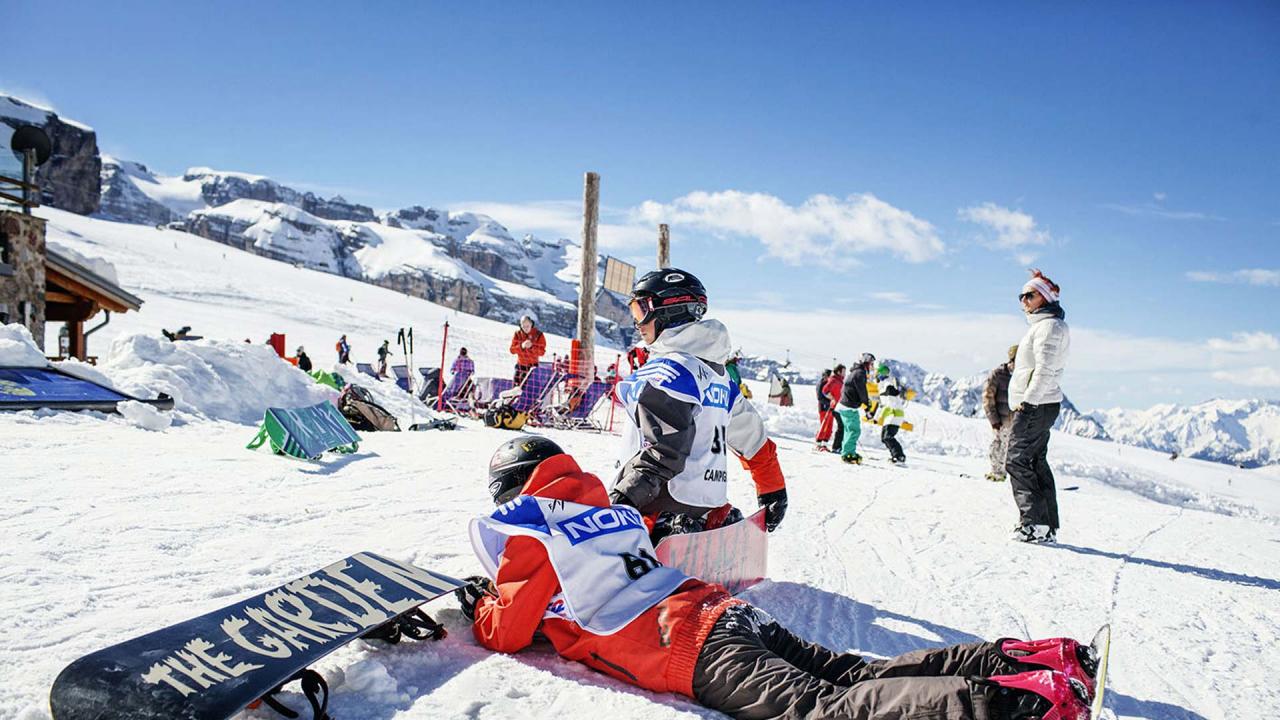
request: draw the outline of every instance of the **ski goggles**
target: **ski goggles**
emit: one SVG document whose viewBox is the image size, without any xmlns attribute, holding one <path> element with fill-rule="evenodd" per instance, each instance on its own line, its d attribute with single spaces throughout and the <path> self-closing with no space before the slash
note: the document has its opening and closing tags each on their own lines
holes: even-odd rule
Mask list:
<svg viewBox="0 0 1280 720">
<path fill-rule="evenodd" d="M 706 297 L 690 294 L 668 297 L 657 297 L 648 295 L 632 297 L 629 302 L 629 307 L 633 320 L 637 326 L 650 322 L 660 309 L 683 305 L 705 305 Z"/>
</svg>

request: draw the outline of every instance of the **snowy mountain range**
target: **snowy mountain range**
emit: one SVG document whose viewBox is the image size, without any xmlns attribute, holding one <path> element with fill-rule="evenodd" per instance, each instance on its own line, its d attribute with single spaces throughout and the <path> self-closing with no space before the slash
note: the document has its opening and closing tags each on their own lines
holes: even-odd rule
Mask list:
<svg viewBox="0 0 1280 720">
<path fill-rule="evenodd" d="M 581 257 L 580 245 L 566 239 L 546 240 L 529 235 L 517 240 L 505 227 L 487 215 L 415 206 L 381 214 L 338 196 L 326 198 L 291 188 L 266 177 L 194 167 L 177 177 L 154 173 L 143 164 L 103 157 L 101 217 L 122 222 L 169 226 L 279 261 L 370 282 L 472 314 L 513 322 L 525 313 L 533 315 L 545 330 L 571 335 L 576 326 L 576 296 Z M 598 332 L 619 344 L 626 342 L 626 331 L 609 319 L 598 322 Z"/>
<path fill-rule="evenodd" d="M 1248 400 L 1213 400 L 1190 406 L 1166 404 L 1143 410 L 1112 409 L 1092 413 L 1093 417 L 1101 421 L 1113 438 L 1122 443 L 1178 455 L 1232 464 L 1248 468 L 1280 463 L 1280 401 Z"/>
</svg>

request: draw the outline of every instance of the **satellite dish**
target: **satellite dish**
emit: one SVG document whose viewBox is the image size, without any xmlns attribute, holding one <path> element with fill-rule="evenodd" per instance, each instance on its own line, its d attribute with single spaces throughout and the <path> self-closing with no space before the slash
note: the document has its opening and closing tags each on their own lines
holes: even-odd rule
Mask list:
<svg viewBox="0 0 1280 720">
<path fill-rule="evenodd" d="M 41 165 L 49 159 L 52 153 L 52 145 L 48 136 L 40 127 L 32 125 L 26 125 L 18 128 L 14 131 L 10 142 L 10 146 L 15 155 L 21 160 L 26 150 L 34 150 L 36 165 Z"/>
</svg>

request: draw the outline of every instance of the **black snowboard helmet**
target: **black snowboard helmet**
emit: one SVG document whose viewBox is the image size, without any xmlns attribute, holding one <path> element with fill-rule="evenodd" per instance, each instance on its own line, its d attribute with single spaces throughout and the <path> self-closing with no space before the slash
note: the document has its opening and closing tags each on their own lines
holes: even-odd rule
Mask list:
<svg viewBox="0 0 1280 720">
<path fill-rule="evenodd" d="M 523 435 L 505 442 L 497 448 L 490 461 L 488 475 L 490 492 L 497 506 L 515 497 L 523 487 L 534 470 L 542 461 L 564 452 L 558 444 L 548 438 L 535 435 Z"/>
<path fill-rule="evenodd" d="M 701 281 L 690 273 L 676 268 L 666 268 L 648 272 L 636 281 L 629 302 L 638 303 L 645 316 L 635 324 L 642 324 L 656 319 L 655 328 L 659 335 L 664 330 L 700 320 L 707 311 L 707 292 Z"/>
</svg>

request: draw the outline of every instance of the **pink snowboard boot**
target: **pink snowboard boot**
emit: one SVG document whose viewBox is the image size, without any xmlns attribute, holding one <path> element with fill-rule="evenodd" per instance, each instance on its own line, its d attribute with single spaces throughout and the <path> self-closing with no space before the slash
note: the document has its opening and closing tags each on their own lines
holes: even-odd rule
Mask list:
<svg viewBox="0 0 1280 720">
<path fill-rule="evenodd" d="M 986 679 L 986 683 L 997 686 L 991 705 L 995 717 L 1004 720 L 1090 720 L 1091 714 L 1089 700 L 1082 684 L 1060 672 L 1049 670 L 1035 670 L 1014 675 L 994 676 Z"/>
<path fill-rule="evenodd" d="M 1000 641 L 1000 651 L 1016 662 L 1030 665 L 1034 665 L 1057 671 L 1083 684 L 1087 691 L 1088 698 L 1092 699 L 1095 693 L 1098 660 L 1092 648 L 1069 638 L 1050 638 L 1028 641 L 1005 639 Z"/>
</svg>

